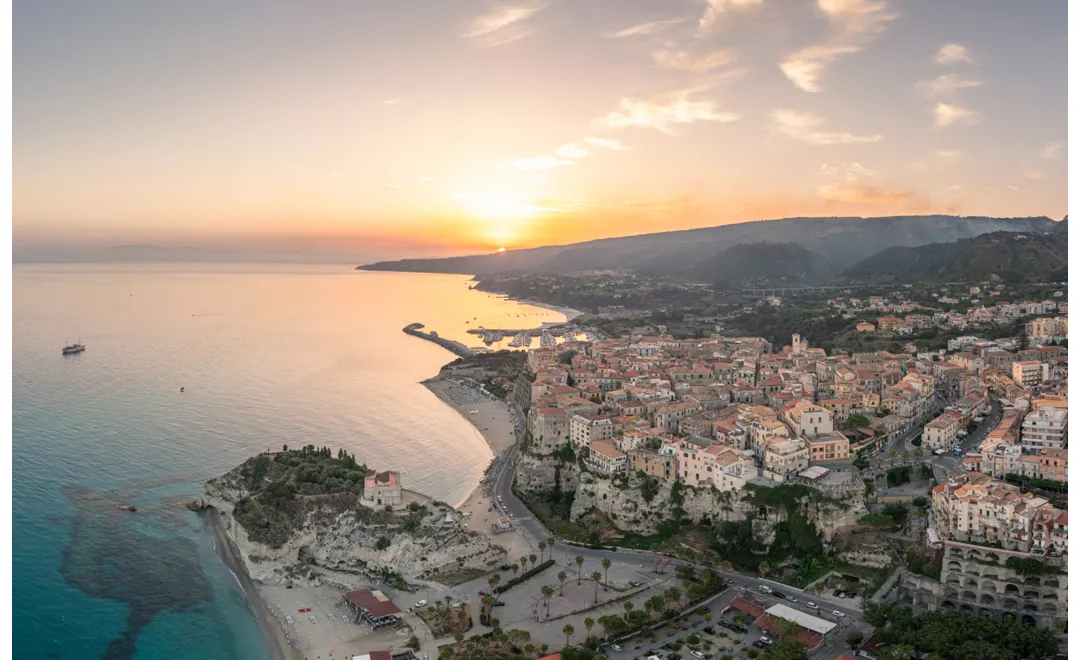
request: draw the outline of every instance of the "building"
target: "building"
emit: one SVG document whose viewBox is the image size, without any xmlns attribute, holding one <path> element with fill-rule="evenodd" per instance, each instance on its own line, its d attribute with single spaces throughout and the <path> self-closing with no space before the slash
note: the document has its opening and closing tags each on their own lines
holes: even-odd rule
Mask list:
<svg viewBox="0 0 1080 660">
<path fill-rule="evenodd" d="M 536 453 L 543 454 L 549 454 L 563 446 L 570 438 L 570 417 L 564 409 L 552 407 L 534 407 L 528 412 L 527 425 L 532 445 L 531 449 Z"/>
<path fill-rule="evenodd" d="M 649 475 L 658 477 L 666 481 L 671 481 L 678 477 L 678 458 L 673 455 L 666 455 L 646 450 L 629 451 L 627 456 L 629 468 L 635 472 L 639 471 Z"/>
<path fill-rule="evenodd" d="M 835 430 L 830 432 L 806 438 L 806 443 L 809 449 L 809 463 L 846 460 L 850 458 L 850 439 Z"/>
<path fill-rule="evenodd" d="M 365 589 L 346 592 L 344 596 L 345 603 L 354 614 L 356 623 L 363 621 L 368 624 L 373 630 L 395 625 L 401 622 L 403 615 L 401 611 L 382 591 Z"/>
<path fill-rule="evenodd" d="M 813 436 L 833 432 L 832 416 L 829 411 L 806 400 L 795 400 L 780 411 L 781 417 L 789 426 L 795 436 Z"/>
<path fill-rule="evenodd" d="M 393 471 L 378 472 L 370 471 L 365 476 L 364 492 L 359 500 L 361 504 L 372 508 L 379 507 L 400 507 L 402 503 L 402 490 L 398 473 Z"/>
<path fill-rule="evenodd" d="M 599 440 L 591 443 L 589 456 L 587 462 L 590 469 L 600 474 L 609 476 L 627 470 L 627 458 L 625 454 L 614 446 L 613 442 L 609 440 Z"/>
<path fill-rule="evenodd" d="M 615 428 L 610 417 L 601 415 L 578 414 L 571 417 L 569 423 L 570 439 L 574 447 L 578 449 L 588 447 L 596 441 L 614 438 Z"/>
<path fill-rule="evenodd" d="M 1049 405 L 1045 405 L 1032 412 L 1025 417 L 1022 424 L 1021 439 L 1021 444 L 1025 451 L 1037 451 L 1043 449 L 1059 449 L 1065 446 L 1067 438 L 1067 421 L 1068 413 L 1067 408 L 1061 408 Z"/>
<path fill-rule="evenodd" d="M 1024 360 L 1018 361 L 1012 363 L 1012 378 L 1019 385 L 1026 387 L 1031 387 L 1039 384 L 1049 379 L 1049 365 L 1043 362 L 1031 360 Z"/>
<path fill-rule="evenodd" d="M 869 332 L 871 333 L 875 331 L 875 326 L 873 323 L 865 322 L 859 322 L 856 326 L 856 331 L 861 332 Z"/>
<path fill-rule="evenodd" d="M 807 468 L 809 464 L 809 450 L 804 441 L 797 439 L 780 439 L 767 444 L 764 452 L 763 467 L 766 476 L 778 481 L 782 481 Z"/>
<path fill-rule="evenodd" d="M 956 441 L 958 432 L 963 428 L 963 416 L 955 411 L 947 411 L 925 425 L 922 440 L 924 449 L 931 451 L 949 447 Z"/>
</svg>

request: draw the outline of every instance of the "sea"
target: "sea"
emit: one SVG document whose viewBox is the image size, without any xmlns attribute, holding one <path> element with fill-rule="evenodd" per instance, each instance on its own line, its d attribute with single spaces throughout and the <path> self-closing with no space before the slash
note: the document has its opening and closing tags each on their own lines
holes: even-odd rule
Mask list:
<svg viewBox="0 0 1080 660">
<path fill-rule="evenodd" d="M 399 470 L 405 487 L 453 504 L 462 501 L 475 486 L 493 455 L 477 430 L 420 383 L 456 357 L 432 343 L 402 333 L 403 326 L 418 321 L 443 336 L 476 346 L 480 340 L 466 331 L 477 326 L 527 328 L 565 320 L 563 314 L 472 290 L 467 276 L 354 271 L 350 266 L 239 264 L 31 265 L 13 267 L 13 604 L 14 658 L 82 659 L 263 660 L 270 650 L 235 578 L 221 562 L 204 519 L 182 505 L 201 494 L 203 481 L 228 471 L 258 451 L 310 444 L 345 449 L 372 468 Z M 63 357 L 60 348 L 76 341 L 87 345 L 84 353 Z M 136 513 L 116 509 L 121 503 L 136 506 Z"/>
</svg>

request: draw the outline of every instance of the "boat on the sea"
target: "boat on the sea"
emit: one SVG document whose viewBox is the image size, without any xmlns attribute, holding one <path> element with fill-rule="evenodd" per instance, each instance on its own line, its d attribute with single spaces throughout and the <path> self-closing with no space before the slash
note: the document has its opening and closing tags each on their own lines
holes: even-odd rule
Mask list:
<svg viewBox="0 0 1080 660">
<path fill-rule="evenodd" d="M 524 333 L 513 336 L 515 337 L 510 341 L 509 346 L 515 348 L 523 346 Z"/>
<path fill-rule="evenodd" d="M 557 344 L 557 340 L 549 333 L 545 331 L 541 335 L 540 339 L 540 343 L 541 347 L 548 348 L 554 348 Z"/>
<path fill-rule="evenodd" d="M 85 345 L 79 343 L 76 343 L 66 346 L 62 349 L 62 355 L 70 355 L 80 353 L 85 351 Z"/>
<path fill-rule="evenodd" d="M 572 332 L 566 332 L 563 337 L 565 342 L 576 342 L 577 340 L 576 335 Z"/>
</svg>

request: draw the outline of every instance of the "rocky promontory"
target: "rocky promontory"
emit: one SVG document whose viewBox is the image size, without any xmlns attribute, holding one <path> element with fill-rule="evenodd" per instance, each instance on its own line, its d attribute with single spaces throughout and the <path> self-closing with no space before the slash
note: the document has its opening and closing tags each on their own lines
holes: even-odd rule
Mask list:
<svg viewBox="0 0 1080 660">
<path fill-rule="evenodd" d="M 217 510 L 224 536 L 235 545 L 251 577 L 265 584 L 318 584 L 322 569 L 339 574 L 354 574 L 373 581 L 385 581 L 402 586 L 413 581 L 438 580 L 440 575 L 471 569 L 489 570 L 503 562 L 505 551 L 491 544 L 486 535 L 466 529 L 461 514 L 448 505 L 404 492 L 401 506 L 371 508 L 360 503 L 367 468 L 343 451 L 334 456 L 328 448 L 306 447 L 300 450 L 258 455 L 231 471 L 206 483 L 204 495 L 193 507 Z"/>
</svg>

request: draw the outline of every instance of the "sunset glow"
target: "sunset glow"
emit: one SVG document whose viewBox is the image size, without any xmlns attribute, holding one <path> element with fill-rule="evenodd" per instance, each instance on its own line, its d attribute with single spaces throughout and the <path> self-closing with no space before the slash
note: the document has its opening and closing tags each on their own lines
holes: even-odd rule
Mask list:
<svg viewBox="0 0 1080 660">
<path fill-rule="evenodd" d="M 1066 213 L 1065 3 L 1030 11 L 1022 3 L 774 0 L 722 3 L 693 0 L 590 0 L 588 12 L 575 3 L 462 1 L 424 4 L 409 2 L 347 3 L 320 12 L 292 2 L 198 6 L 180 3 L 158 12 L 72 3 L 55 12 L 52 3 L 23 2 L 15 5 L 14 238 L 18 245 L 59 243 L 294 246 L 301 236 L 304 249 L 336 249 L 347 244 L 383 257 L 487 251 L 787 216 L 945 213 L 1060 217 Z"/>
</svg>

